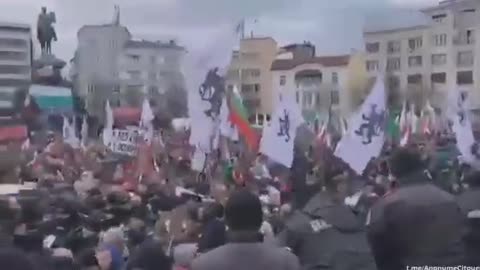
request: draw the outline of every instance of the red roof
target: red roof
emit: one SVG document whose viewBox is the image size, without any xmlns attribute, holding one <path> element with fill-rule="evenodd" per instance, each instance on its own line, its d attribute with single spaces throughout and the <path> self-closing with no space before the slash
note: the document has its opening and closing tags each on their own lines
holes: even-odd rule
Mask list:
<svg viewBox="0 0 480 270">
<path fill-rule="evenodd" d="M 340 55 L 338 56 L 333 56 L 315 57 L 307 59 L 277 59 L 272 63 L 271 70 L 289 70 L 294 68 L 300 65 L 307 64 L 319 64 L 326 67 L 344 66 L 348 65 L 350 57 L 349 55 Z"/>
</svg>

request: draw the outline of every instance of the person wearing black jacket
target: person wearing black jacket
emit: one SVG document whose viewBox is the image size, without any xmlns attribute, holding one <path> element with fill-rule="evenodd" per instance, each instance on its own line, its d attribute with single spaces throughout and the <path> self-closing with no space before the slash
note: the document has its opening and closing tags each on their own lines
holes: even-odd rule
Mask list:
<svg viewBox="0 0 480 270">
<path fill-rule="evenodd" d="M 467 234 L 465 238 L 467 250 L 468 262 L 471 265 L 480 265 L 480 193 L 480 171 L 475 171 L 466 177 L 464 181 L 469 185 L 470 189 L 464 192 L 457 197 L 457 201 L 464 215 L 467 219 L 468 223 L 468 229 Z"/>
<path fill-rule="evenodd" d="M 198 244 L 198 252 L 203 253 L 216 248 L 225 244 L 226 242 L 226 227 L 224 221 L 222 220 L 223 216 L 223 206 L 218 203 L 211 203 L 205 207 L 205 213 L 203 216 L 203 224 L 204 224 Z"/>
<path fill-rule="evenodd" d="M 461 211 L 452 195 L 435 186 L 424 173 L 424 165 L 419 153 L 411 149 L 400 149 L 391 156 L 390 163 L 391 174 L 396 178 L 397 187 L 394 191 L 377 201 L 368 214 L 366 220 L 368 231 L 369 241 L 373 251 L 378 269 L 383 270 L 396 270 L 405 269 L 409 266 L 428 265 L 454 266 L 465 264 L 465 249 L 463 241 L 465 221 Z"/>
</svg>

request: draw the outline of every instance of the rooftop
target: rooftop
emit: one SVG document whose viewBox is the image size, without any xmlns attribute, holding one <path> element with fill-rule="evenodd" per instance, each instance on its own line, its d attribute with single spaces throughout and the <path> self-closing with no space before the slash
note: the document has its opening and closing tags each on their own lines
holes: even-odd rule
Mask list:
<svg viewBox="0 0 480 270">
<path fill-rule="evenodd" d="M 319 64 L 326 67 L 331 67 L 344 66 L 348 65 L 350 57 L 349 55 L 339 55 L 335 56 L 327 56 L 315 57 L 307 59 L 277 59 L 272 63 L 271 70 L 289 70 L 294 68 L 300 65 L 307 64 Z"/>
<path fill-rule="evenodd" d="M 185 50 L 185 48 L 176 44 L 175 41 L 172 40 L 168 42 L 157 41 L 139 40 L 128 40 L 124 47 L 127 48 L 137 48 L 158 49 L 165 49 L 163 48 L 172 49 Z"/>
<path fill-rule="evenodd" d="M 424 24 L 421 24 L 417 25 L 403 27 L 393 28 L 378 29 L 376 30 L 371 29 L 369 31 L 368 29 L 363 32 L 365 34 L 383 34 L 399 32 L 406 31 L 418 30 L 428 28 L 428 25 Z"/>
<path fill-rule="evenodd" d="M 108 24 L 89 25 L 84 25 L 78 30 L 77 35 L 81 34 L 79 33 L 87 29 L 91 29 L 106 28 L 117 27 L 125 30 L 131 37 L 131 33 L 129 32 L 128 28 L 124 26 L 118 25 L 111 23 L 106 23 Z"/>
</svg>

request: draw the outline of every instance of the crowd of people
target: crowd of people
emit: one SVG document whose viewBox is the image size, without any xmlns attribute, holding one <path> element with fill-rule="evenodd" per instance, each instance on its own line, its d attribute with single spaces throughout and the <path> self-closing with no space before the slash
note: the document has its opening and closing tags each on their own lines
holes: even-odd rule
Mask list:
<svg viewBox="0 0 480 270">
<path fill-rule="evenodd" d="M 160 164 L 160 171 L 138 181 L 138 176 L 110 160 L 105 150 L 93 147 L 84 151 L 78 151 L 63 143 L 60 135 L 46 147 L 35 145 L 35 157 L 16 174 L 18 182 L 35 181 L 35 187 L 0 196 L 0 268 L 11 270 L 74 270 L 144 270 L 287 269 L 366 269 L 398 270 L 413 266 L 466 266 L 458 269 L 480 269 L 467 267 L 480 266 L 480 173 L 474 167 L 456 164 L 456 155 L 440 167 L 435 151 L 426 152 L 417 146 L 390 149 L 368 167 L 363 176 L 356 175 L 338 160 L 332 159 L 318 163 L 309 153 L 296 152 L 293 166 L 288 175 L 269 166 L 267 158 L 259 156 L 250 166 L 249 173 L 238 173 L 236 159 L 226 162 L 224 172 L 201 177 L 193 173 L 180 181 L 170 174 L 160 172 L 168 166 L 177 166 L 176 170 L 188 170 L 188 166 L 178 166 L 167 161 Z"/>
</svg>

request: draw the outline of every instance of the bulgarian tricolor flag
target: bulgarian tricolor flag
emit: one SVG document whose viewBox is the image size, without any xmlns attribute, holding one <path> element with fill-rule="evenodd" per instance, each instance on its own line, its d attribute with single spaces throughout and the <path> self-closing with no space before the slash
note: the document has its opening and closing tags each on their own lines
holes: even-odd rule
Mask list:
<svg viewBox="0 0 480 270">
<path fill-rule="evenodd" d="M 241 135 L 245 138 L 246 142 L 250 148 L 250 149 L 254 150 L 258 150 L 258 145 L 259 139 L 257 134 L 255 130 L 251 126 L 248 120 L 248 114 L 240 94 L 239 93 L 237 87 L 234 88 L 230 96 L 229 102 L 230 108 L 230 121 L 236 126 L 239 133 Z"/>
</svg>

